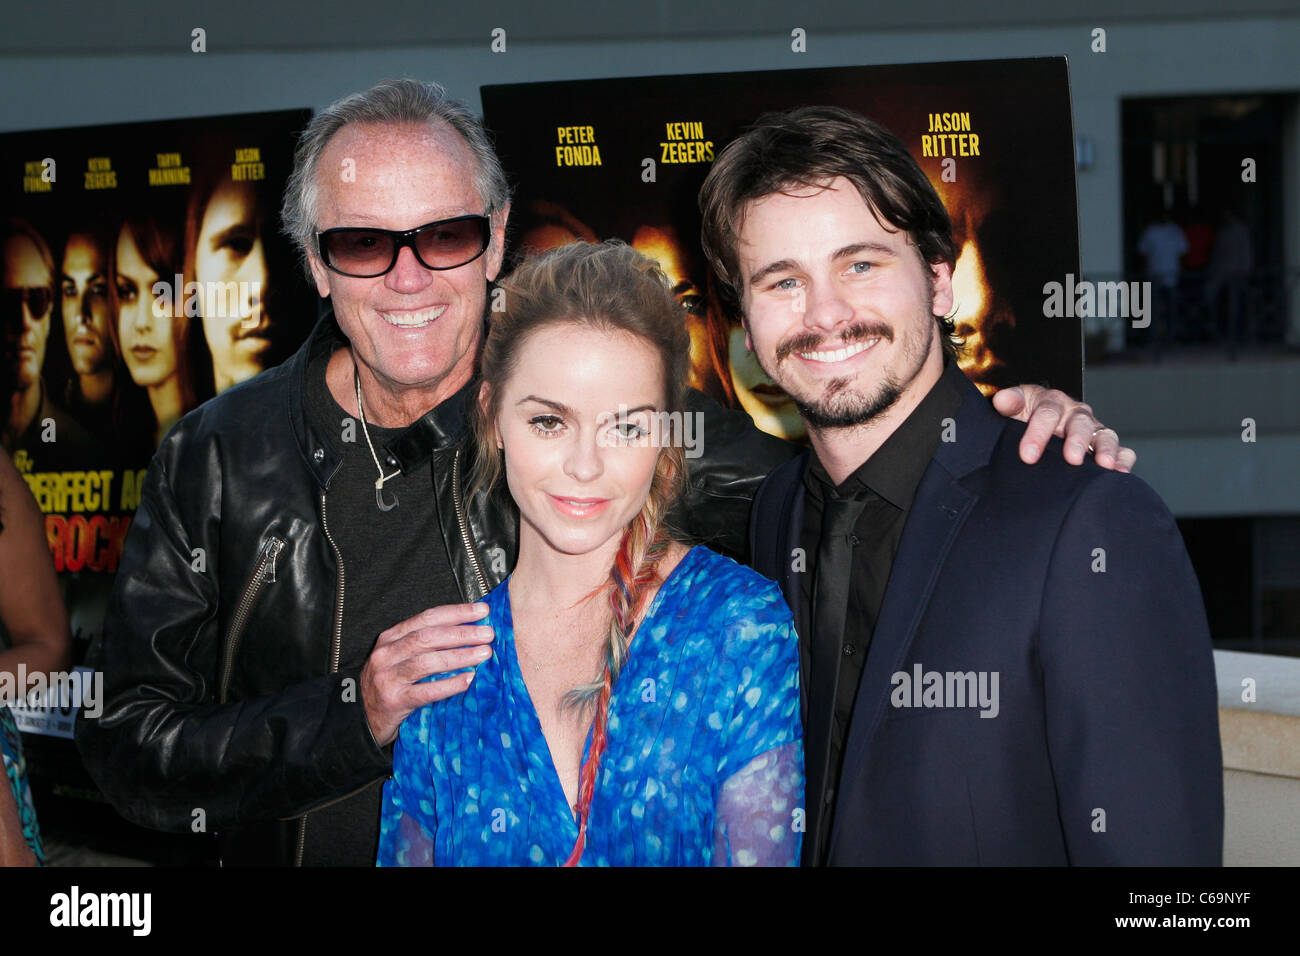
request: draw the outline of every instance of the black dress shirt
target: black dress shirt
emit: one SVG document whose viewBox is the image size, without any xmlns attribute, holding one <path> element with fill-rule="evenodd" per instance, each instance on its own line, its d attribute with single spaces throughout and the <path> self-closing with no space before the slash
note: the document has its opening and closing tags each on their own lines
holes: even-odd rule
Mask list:
<svg viewBox="0 0 1300 956">
<path fill-rule="evenodd" d="M 825 786 L 821 796 L 824 825 L 820 827 L 822 839 L 812 859 L 823 862 L 849 725 L 861 677 L 893 563 L 917 487 L 944 434 L 945 420 L 954 417 L 962 402 L 962 371 L 949 360 L 941 377 L 913 411 L 869 459 L 836 487 L 814 453 L 805 476 L 805 510 L 800 544 L 810 561 L 809 573 L 801 575 L 802 597 L 811 622 L 818 620 L 814 600 L 816 576 L 820 573 L 849 574 L 846 622 L 838 641 L 839 654 L 812 655 L 810 687 L 835 686 L 834 701 L 809 699 L 809 724 L 817 723 L 815 716 L 833 705 Z M 853 556 L 850 569 L 819 569 L 815 564 L 821 540 L 825 502 L 832 498 L 855 498 L 864 503 L 849 540 Z M 825 635 L 819 635 L 813 646 L 826 647 Z M 834 678 L 824 672 L 827 667 L 838 671 Z"/>
</svg>

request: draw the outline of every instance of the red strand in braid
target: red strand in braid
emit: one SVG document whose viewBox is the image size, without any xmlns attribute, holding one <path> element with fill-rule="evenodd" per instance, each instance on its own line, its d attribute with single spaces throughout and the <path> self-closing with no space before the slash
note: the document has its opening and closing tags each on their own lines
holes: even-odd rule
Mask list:
<svg viewBox="0 0 1300 956">
<path fill-rule="evenodd" d="M 651 529 L 644 510 L 633 521 L 624 533 L 613 565 L 609 585 L 611 610 L 621 646 L 612 663 L 621 670 L 636 624 L 651 596 L 651 586 L 658 582 L 658 566 L 671 540 L 659 525 L 642 558 L 639 567 L 635 567 L 636 539 L 646 540 Z M 562 865 L 566 867 L 577 866 L 584 852 L 589 813 L 600 762 L 607 745 L 607 725 L 615 669 L 607 662 L 602 686 L 597 700 L 591 748 L 581 771 L 575 810 L 579 825 L 579 833 L 570 856 Z"/>
</svg>

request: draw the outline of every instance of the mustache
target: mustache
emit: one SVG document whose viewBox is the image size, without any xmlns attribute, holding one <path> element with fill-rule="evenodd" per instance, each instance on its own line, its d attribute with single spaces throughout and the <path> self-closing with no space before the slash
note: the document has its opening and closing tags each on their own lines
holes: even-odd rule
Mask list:
<svg viewBox="0 0 1300 956">
<path fill-rule="evenodd" d="M 879 338 L 892 342 L 894 338 L 894 332 L 892 328 L 882 323 L 858 323 L 845 329 L 834 339 L 812 333 L 799 334 L 787 339 L 778 346 L 775 357 L 777 365 L 794 353 L 821 351 L 827 351 L 850 345 L 868 338 Z"/>
</svg>

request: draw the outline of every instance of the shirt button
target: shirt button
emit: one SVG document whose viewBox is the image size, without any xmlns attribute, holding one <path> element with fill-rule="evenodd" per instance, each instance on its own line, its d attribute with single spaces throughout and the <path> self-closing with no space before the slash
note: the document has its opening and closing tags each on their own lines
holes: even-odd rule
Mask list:
<svg viewBox="0 0 1300 956">
<path fill-rule="evenodd" d="M 860 538 L 855 534 L 850 534 L 848 538 L 849 543 L 851 547 L 857 547 L 860 543 Z"/>
<path fill-rule="evenodd" d="M 856 652 L 855 645 L 851 644 L 845 644 L 843 648 L 843 652 L 844 656 L 849 657 L 853 656 Z"/>
<path fill-rule="evenodd" d="M 390 454 L 386 459 L 386 463 L 391 467 L 396 467 L 398 463 L 395 457 Z"/>
<path fill-rule="evenodd" d="M 318 463 L 322 462 L 325 456 L 324 450 L 321 448 L 316 448 L 313 453 L 313 459 Z"/>
</svg>

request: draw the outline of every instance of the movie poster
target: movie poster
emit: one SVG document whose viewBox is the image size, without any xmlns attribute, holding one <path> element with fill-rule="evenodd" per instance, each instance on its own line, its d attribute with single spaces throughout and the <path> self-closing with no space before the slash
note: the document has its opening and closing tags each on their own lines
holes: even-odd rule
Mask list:
<svg viewBox="0 0 1300 956">
<path fill-rule="evenodd" d="M 1082 330 L 1078 318 L 1044 318 L 1044 285 L 1079 275 L 1079 239 L 1072 125 L 1066 60 L 1050 58 L 495 85 L 482 87 L 484 114 L 515 192 L 509 240 L 516 252 L 541 251 L 578 239 L 622 238 L 659 263 L 674 284 L 692 336 L 692 383 L 728 406 L 743 408 L 767 432 L 801 441 L 806 434 L 791 400 L 758 368 L 736 316 L 725 313 L 699 246 L 698 190 L 719 151 L 763 112 L 816 104 L 840 105 L 871 117 L 899 136 L 926 172 L 951 216 L 959 255 L 954 273 L 957 330 L 964 342 L 960 365 L 984 392 L 1023 382 L 1049 384 L 1077 397 L 1082 393 Z"/>
<path fill-rule="evenodd" d="M 283 360 L 305 339 L 316 312 L 313 293 L 299 274 L 291 245 L 278 233 L 279 207 L 297 138 L 311 111 L 291 111 L 0 135 L 0 203 L 3 207 L 4 308 L 0 379 L 3 443 L 45 516 L 47 539 L 68 607 L 77 663 L 101 628 L 113 577 L 134 515 L 145 471 L 159 440 L 177 419 L 207 399 Z M 22 730 L 71 739 L 75 699 L 58 706 L 14 709 Z"/>
</svg>

